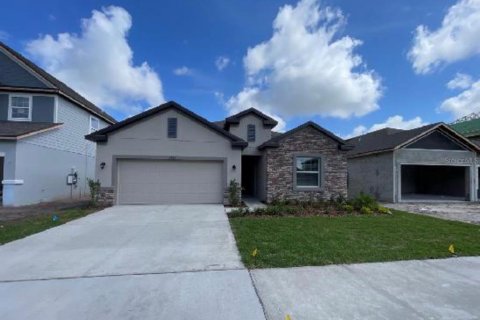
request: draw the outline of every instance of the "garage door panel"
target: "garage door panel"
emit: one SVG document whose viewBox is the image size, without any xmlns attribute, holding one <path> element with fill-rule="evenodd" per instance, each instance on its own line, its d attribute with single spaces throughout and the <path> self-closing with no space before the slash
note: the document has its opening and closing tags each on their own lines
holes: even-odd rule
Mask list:
<svg viewBox="0 0 480 320">
<path fill-rule="evenodd" d="M 222 170 L 223 163 L 219 161 L 192 161 L 142 160 L 119 160 L 118 167 L 118 198 L 120 204 L 153 204 L 176 203 L 220 203 L 223 201 Z"/>
</svg>

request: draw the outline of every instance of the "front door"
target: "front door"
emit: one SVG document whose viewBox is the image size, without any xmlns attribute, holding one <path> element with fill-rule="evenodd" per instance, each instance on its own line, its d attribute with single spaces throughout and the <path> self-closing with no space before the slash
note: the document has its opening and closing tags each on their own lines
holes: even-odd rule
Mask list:
<svg viewBox="0 0 480 320">
<path fill-rule="evenodd" d="M 257 187 L 258 161 L 258 157 L 252 156 L 242 156 L 242 195 L 249 197 L 255 197 L 257 194 Z"/>
</svg>

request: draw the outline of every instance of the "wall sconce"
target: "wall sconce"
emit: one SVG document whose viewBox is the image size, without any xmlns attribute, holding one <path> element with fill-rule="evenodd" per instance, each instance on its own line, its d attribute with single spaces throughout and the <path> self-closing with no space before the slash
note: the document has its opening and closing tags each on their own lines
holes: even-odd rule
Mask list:
<svg viewBox="0 0 480 320">
<path fill-rule="evenodd" d="M 106 164 L 105 162 L 101 162 L 100 164 L 100 168 L 103 170 Z"/>
<path fill-rule="evenodd" d="M 236 165 L 233 165 L 232 168 L 234 170 L 236 170 Z"/>
</svg>

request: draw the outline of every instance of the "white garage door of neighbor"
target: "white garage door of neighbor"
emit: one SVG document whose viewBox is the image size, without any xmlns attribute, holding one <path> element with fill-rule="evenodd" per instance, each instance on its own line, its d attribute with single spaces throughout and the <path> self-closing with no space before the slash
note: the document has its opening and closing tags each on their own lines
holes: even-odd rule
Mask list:
<svg viewBox="0 0 480 320">
<path fill-rule="evenodd" d="M 117 168 L 118 170 L 118 204 L 182 204 L 223 203 L 222 170 L 223 163 L 219 161 L 181 161 L 159 160 L 132 160 L 119 160 Z"/>
</svg>

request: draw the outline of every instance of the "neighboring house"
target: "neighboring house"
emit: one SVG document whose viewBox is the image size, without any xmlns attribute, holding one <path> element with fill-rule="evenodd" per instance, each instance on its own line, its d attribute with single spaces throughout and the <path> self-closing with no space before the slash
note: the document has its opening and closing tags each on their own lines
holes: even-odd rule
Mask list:
<svg viewBox="0 0 480 320">
<path fill-rule="evenodd" d="M 455 130 L 476 144 L 480 146 L 480 113 L 473 113 L 469 115 L 457 120 L 453 124 L 449 125 Z"/>
<path fill-rule="evenodd" d="M 95 144 L 85 140 L 84 135 L 114 123 L 115 120 L 67 86 L 4 44 L 0 42 L 0 181 L 2 182 L 0 192 L 3 206 L 17 206 L 70 197 L 84 195 L 88 190 L 86 178 L 94 176 L 95 154 Z M 75 185 L 67 185 L 68 174 L 76 174 L 78 180 Z"/>
<path fill-rule="evenodd" d="M 274 119 L 254 109 L 249 109 L 219 122 L 211 122 L 174 102 L 168 102 L 86 136 L 88 140 L 97 142 L 97 177 L 101 183 L 103 196 L 118 204 L 206 203 L 224 203 L 227 198 L 228 185 L 233 179 L 241 184 L 244 196 L 254 197 L 267 202 L 286 199 L 313 200 L 347 195 L 347 163 L 346 152 L 350 149 L 342 139 L 312 122 L 308 122 L 290 131 L 281 134 L 271 131 L 278 124 Z"/>
<path fill-rule="evenodd" d="M 355 196 L 362 192 L 375 196 L 378 200 L 389 202 L 414 201 L 443 201 L 447 200 L 462 201 L 478 201 L 478 182 L 479 178 L 478 161 L 479 147 L 443 123 L 437 123 L 410 130 L 405 130 L 386 128 L 353 138 L 347 141 L 355 147 L 348 154 L 349 196 Z"/>
</svg>

